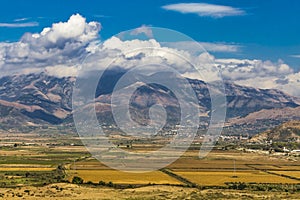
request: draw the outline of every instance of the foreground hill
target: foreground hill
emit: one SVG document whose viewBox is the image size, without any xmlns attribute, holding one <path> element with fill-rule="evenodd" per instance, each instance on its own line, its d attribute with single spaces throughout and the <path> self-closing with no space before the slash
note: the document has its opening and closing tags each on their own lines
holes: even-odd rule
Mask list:
<svg viewBox="0 0 300 200">
<path fill-rule="evenodd" d="M 231 129 L 234 133 L 234 130 L 237 130 L 248 133 L 257 133 L 264 132 L 264 131 L 275 127 L 278 126 L 283 123 L 286 122 L 293 120 L 300 120 L 300 108 L 299 106 L 294 108 L 293 107 L 289 107 L 270 109 L 264 109 L 254 112 L 247 114 L 249 115 L 239 117 L 235 117 L 228 120 L 228 129 Z"/>
<path fill-rule="evenodd" d="M 260 134 L 255 135 L 251 140 L 254 142 L 263 142 L 267 141 L 282 142 L 300 142 L 300 121 L 292 121 L 284 123 L 283 124 L 272 129 L 264 132 Z"/>
<path fill-rule="evenodd" d="M 3 188 L 2 191 L 4 199 L 20 199 L 35 200 L 41 197 L 45 200 L 50 200 L 54 199 L 58 200 L 91 199 L 95 199 L 102 200 L 111 199 L 115 200 L 120 199 L 155 199 L 159 200 L 172 199 L 233 199 L 231 200 L 240 199 L 266 199 L 264 198 L 273 199 L 298 199 L 299 193 L 295 192 L 278 192 L 235 190 L 213 189 L 204 189 L 200 190 L 196 188 L 191 188 L 176 186 L 166 186 L 162 185 L 156 186 L 148 186 L 130 189 L 116 189 L 104 187 L 86 186 L 80 186 L 73 184 L 59 183 L 57 184 L 53 184 L 41 187 L 37 187 Z M 18 196 L 14 197 L 16 193 Z"/>
</svg>

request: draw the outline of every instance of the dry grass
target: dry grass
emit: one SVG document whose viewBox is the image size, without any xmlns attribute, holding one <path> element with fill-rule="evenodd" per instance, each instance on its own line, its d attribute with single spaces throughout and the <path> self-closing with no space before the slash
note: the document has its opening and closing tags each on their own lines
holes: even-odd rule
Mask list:
<svg viewBox="0 0 300 200">
<path fill-rule="evenodd" d="M 124 199 L 128 200 L 133 199 L 151 200 L 156 199 L 156 200 L 175 199 L 193 199 L 197 200 L 206 199 L 227 199 L 225 200 L 234 199 L 242 199 L 246 200 L 255 199 L 299 199 L 299 194 L 297 193 L 292 194 L 288 193 L 274 192 L 270 193 L 262 192 L 236 191 L 232 190 L 218 190 L 214 189 L 206 190 L 200 190 L 193 188 L 187 188 L 168 186 L 151 186 L 132 189 L 126 189 L 122 190 L 102 187 L 100 188 L 87 187 L 61 183 L 62 184 L 55 184 L 42 187 L 26 187 L 13 189 L 9 188 L 5 188 L 0 191 L 0 195 L 3 194 L 2 198 L 10 200 L 18 199 L 35 200 L 50 200 L 54 199 L 59 200 L 108 200 L 117 200 Z"/>
</svg>

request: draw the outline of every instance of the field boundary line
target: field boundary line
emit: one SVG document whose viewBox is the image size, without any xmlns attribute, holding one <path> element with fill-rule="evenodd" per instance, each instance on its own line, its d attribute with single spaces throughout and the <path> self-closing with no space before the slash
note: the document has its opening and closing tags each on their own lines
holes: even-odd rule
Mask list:
<svg viewBox="0 0 300 200">
<path fill-rule="evenodd" d="M 160 171 L 164 173 L 173 178 L 174 178 L 183 183 L 190 186 L 198 186 L 197 184 L 192 182 L 185 178 L 179 175 L 172 172 L 171 170 L 167 169 L 160 169 Z"/>
</svg>

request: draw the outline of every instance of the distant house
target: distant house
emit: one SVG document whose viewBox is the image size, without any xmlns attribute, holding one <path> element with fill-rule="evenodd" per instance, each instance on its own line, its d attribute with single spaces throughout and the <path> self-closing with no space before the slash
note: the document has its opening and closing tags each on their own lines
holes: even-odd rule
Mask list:
<svg viewBox="0 0 300 200">
<path fill-rule="evenodd" d="M 291 153 L 294 154 L 300 154 L 300 149 L 296 149 L 298 150 L 292 150 Z"/>
<path fill-rule="evenodd" d="M 290 152 L 290 150 L 285 147 L 283 149 L 284 152 Z"/>
</svg>

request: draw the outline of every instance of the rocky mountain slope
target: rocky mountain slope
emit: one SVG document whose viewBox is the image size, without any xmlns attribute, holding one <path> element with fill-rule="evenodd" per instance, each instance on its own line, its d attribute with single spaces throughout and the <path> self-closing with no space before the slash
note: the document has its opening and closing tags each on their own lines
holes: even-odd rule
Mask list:
<svg viewBox="0 0 300 200">
<path fill-rule="evenodd" d="M 43 73 L 39 74 L 18 75 L 3 77 L 0 80 L 0 109 L 1 107 L 0 119 L 2 126 L 15 127 L 22 124 L 26 125 L 28 122 L 32 124 L 58 124 L 63 123 L 63 121 L 71 112 L 71 97 L 73 84 L 75 79 L 70 77 L 68 78 L 59 78 L 48 76 Z"/>
</svg>

